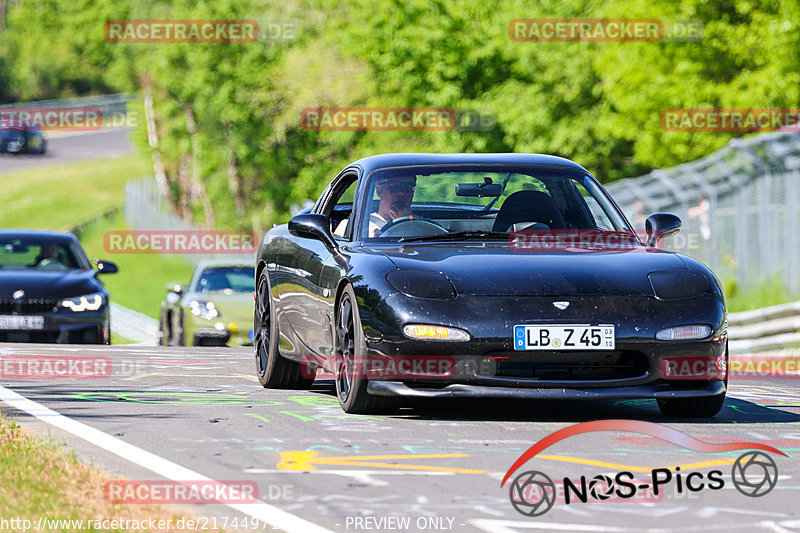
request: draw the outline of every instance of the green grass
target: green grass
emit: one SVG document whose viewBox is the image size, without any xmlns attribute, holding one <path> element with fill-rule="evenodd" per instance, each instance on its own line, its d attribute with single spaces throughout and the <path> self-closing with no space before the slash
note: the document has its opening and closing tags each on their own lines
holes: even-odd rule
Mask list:
<svg viewBox="0 0 800 533">
<path fill-rule="evenodd" d="M 113 331 L 113 329 L 112 328 L 111 335 L 111 344 L 115 345 L 122 344 L 132 344 L 135 342 L 120 336 Z"/>
<path fill-rule="evenodd" d="M 110 218 L 102 219 L 87 225 L 81 233 L 80 238 L 88 257 L 105 259 L 115 262 L 119 268 L 119 273 L 106 275 L 100 277 L 108 289 L 111 301 L 158 319 L 160 310 L 160 304 L 166 294 L 165 285 L 174 281 L 188 283 L 193 273 L 193 266 L 178 254 L 173 256 L 154 254 L 110 254 L 103 248 L 103 237 L 106 232 L 112 230 L 127 230 L 122 214 L 117 214 Z"/>
<path fill-rule="evenodd" d="M 0 228 L 25 228 L 64 231 L 109 211 L 124 206 L 124 186 L 127 181 L 147 175 L 152 171 L 151 165 L 146 158 L 138 154 L 124 157 L 79 162 L 66 165 L 38 167 L 0 175 L 2 187 L 2 200 L 0 204 Z"/>
<path fill-rule="evenodd" d="M 28 532 L 37 527 L 40 517 L 58 520 L 84 520 L 84 528 L 70 527 L 63 523 L 61 527 L 51 524 L 45 530 L 56 532 L 79 531 L 123 531 L 119 529 L 99 529 L 87 527 L 86 520 L 122 519 L 133 520 L 172 520 L 172 527 L 166 531 L 178 531 L 175 526 L 181 517 L 156 506 L 148 505 L 107 502 L 104 497 L 104 485 L 113 479 L 104 472 L 96 468 L 86 466 L 53 441 L 38 441 L 12 421 L 0 414 L 0 517 L 10 521 L 7 530 L 23 531 L 19 520 L 28 520 L 32 522 Z M 12 525 L 10 519 L 16 519 Z"/>
<path fill-rule="evenodd" d="M 158 319 L 160 303 L 164 297 L 166 283 L 172 281 L 188 282 L 193 270 L 190 264 L 179 256 L 165 256 L 154 254 L 108 254 L 103 248 L 103 234 L 108 230 L 126 230 L 122 216 L 116 214 L 110 218 L 98 218 L 104 214 L 123 207 L 125 202 L 124 187 L 127 182 L 146 175 L 152 171 L 150 162 L 140 155 L 94 160 L 59 166 L 38 167 L 0 175 L 4 199 L 0 203 L 0 228 L 24 228 L 66 231 L 78 225 L 94 220 L 83 227 L 79 236 L 89 258 L 107 259 L 118 263 L 120 273 L 100 277 L 110 292 L 110 300 Z M 131 342 L 116 336 L 114 343 Z"/>
<path fill-rule="evenodd" d="M 779 280 L 775 279 L 765 282 L 757 286 L 747 289 L 742 289 L 734 279 L 730 278 L 724 282 L 724 288 L 727 300 L 728 312 L 736 312 L 760 308 L 789 302 L 797 299 L 791 297 L 788 292 Z"/>
</svg>

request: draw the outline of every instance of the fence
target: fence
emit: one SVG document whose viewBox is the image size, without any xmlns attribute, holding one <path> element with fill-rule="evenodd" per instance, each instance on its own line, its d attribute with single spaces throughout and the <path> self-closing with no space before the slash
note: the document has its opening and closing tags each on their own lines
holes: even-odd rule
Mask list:
<svg viewBox="0 0 800 533">
<path fill-rule="evenodd" d="M 171 209 L 159 189 L 155 180 L 151 178 L 142 178 L 127 183 L 125 189 L 125 204 L 124 213 L 127 227 L 133 230 L 144 231 L 148 230 L 163 231 L 188 231 L 197 229 L 190 223 L 177 216 Z M 237 261 L 254 260 L 254 252 L 252 256 L 240 254 L 186 254 L 181 255 L 195 267 L 203 259 L 212 257 Z M 253 245 L 258 246 L 258 241 Z"/>
<path fill-rule="evenodd" d="M 98 108 L 102 113 L 102 117 L 127 117 L 128 113 L 128 103 L 135 98 L 131 95 L 119 94 L 105 95 L 81 97 L 65 99 L 9 104 L 0 105 L 0 110 L 6 109 L 23 108 L 29 109 L 34 108 Z"/>
<path fill-rule="evenodd" d="M 667 241 L 666 247 L 685 253 L 706 263 L 723 279 L 734 278 L 742 288 L 753 287 L 764 281 L 778 279 L 793 296 L 800 296 L 800 190 L 800 132 L 773 132 L 745 139 L 735 139 L 713 154 L 697 161 L 662 170 L 655 170 L 644 176 L 613 182 L 606 187 L 638 230 L 642 229 L 646 215 L 657 212 L 674 212 L 685 222 L 681 233 Z"/>
</svg>

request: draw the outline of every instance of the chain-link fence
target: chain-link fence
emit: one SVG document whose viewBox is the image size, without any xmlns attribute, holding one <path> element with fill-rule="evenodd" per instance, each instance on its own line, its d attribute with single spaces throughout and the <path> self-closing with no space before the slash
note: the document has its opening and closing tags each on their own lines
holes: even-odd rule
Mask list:
<svg viewBox="0 0 800 533">
<path fill-rule="evenodd" d="M 681 217 L 684 226 L 679 234 L 667 239 L 665 246 L 703 261 L 722 279 L 734 278 L 744 289 L 766 281 L 778 279 L 793 296 L 800 296 L 800 190 L 800 132 L 776 132 L 762 134 L 748 139 L 735 139 L 713 154 L 697 161 L 662 170 L 655 170 L 645 176 L 620 180 L 607 185 L 608 190 L 637 229 L 643 231 L 645 217 L 656 212 L 671 212 Z"/>
<path fill-rule="evenodd" d="M 127 182 L 125 189 L 125 206 L 124 213 L 127 227 L 135 231 L 158 231 L 166 234 L 175 231 L 199 231 L 196 227 L 176 215 L 160 191 L 155 180 L 149 177 Z M 181 255 L 195 267 L 202 259 L 211 258 L 226 259 L 234 261 L 241 261 L 254 260 L 255 252 L 251 255 L 214 253 L 210 254 L 189 253 Z M 258 247 L 258 242 L 254 242 L 254 246 Z"/>
</svg>

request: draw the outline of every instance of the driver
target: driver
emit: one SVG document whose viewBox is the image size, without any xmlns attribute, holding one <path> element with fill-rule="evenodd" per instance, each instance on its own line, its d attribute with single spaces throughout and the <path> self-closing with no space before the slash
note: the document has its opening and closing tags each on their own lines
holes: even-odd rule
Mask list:
<svg viewBox="0 0 800 533">
<path fill-rule="evenodd" d="M 36 266 L 46 266 L 53 263 L 61 263 L 60 252 L 60 245 L 51 243 L 42 247 L 41 252 L 36 258 L 35 261 Z"/>
<path fill-rule="evenodd" d="M 413 215 L 410 209 L 416 184 L 416 176 L 409 176 L 387 177 L 380 178 L 376 185 L 376 194 L 379 199 L 378 210 L 369 215 L 369 237 L 371 238 L 379 236 L 383 227 L 394 219 Z M 346 218 L 339 223 L 334 232 L 338 236 L 343 237 L 349 220 Z"/>
<path fill-rule="evenodd" d="M 379 236 L 382 228 L 392 220 L 402 217 L 406 217 L 412 214 L 410 209 L 416 184 L 416 176 L 389 177 L 381 179 L 376 185 L 376 194 L 379 199 L 378 210 L 370 214 L 369 223 L 369 237 L 375 237 Z"/>
</svg>

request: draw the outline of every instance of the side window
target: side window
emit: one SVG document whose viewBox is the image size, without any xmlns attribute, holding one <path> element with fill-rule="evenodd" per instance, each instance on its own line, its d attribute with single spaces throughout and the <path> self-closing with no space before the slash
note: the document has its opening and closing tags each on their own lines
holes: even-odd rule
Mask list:
<svg viewBox="0 0 800 533">
<path fill-rule="evenodd" d="M 329 217 L 331 225 L 331 230 L 334 237 L 343 239 L 348 237 L 350 233 L 349 228 L 357 184 L 357 176 L 353 173 L 342 178 L 323 208 L 323 214 Z"/>
<path fill-rule="evenodd" d="M 575 186 L 594 217 L 595 223 L 601 230 L 613 230 L 614 226 L 601 206 L 597 202 L 595 198 L 585 189 L 583 185 L 578 182 L 573 180 Z"/>
</svg>

